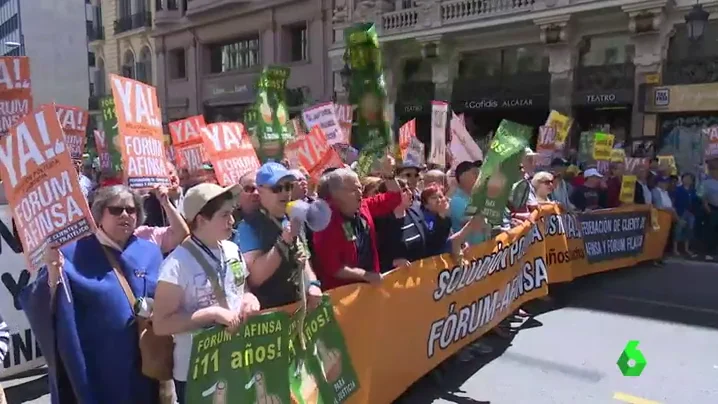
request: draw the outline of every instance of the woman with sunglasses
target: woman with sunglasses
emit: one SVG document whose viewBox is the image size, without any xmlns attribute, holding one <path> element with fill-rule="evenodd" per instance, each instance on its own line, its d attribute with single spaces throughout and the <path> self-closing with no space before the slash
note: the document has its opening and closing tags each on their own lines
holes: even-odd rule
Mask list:
<svg viewBox="0 0 718 404">
<path fill-rule="evenodd" d="M 554 178 L 552 174 L 546 171 L 542 171 L 535 174 L 531 180 L 531 184 L 535 190 L 535 199 L 529 209 L 532 210 L 538 207 L 542 204 L 553 203 L 551 196 L 551 194 L 554 190 Z"/>
<path fill-rule="evenodd" d="M 91 210 L 98 231 L 59 249 L 49 245 L 44 256 L 45 266 L 39 270 L 36 280 L 21 291 L 20 301 L 48 364 L 50 391 L 55 403 L 115 404 L 135 403 L 140 404 L 159 404 L 159 382 L 142 375 L 137 324 L 132 299 L 153 299 L 162 257 L 160 247 L 150 242 L 136 237 L 133 232 L 144 217 L 141 197 L 123 184 L 97 190 Z M 122 284 L 127 284 L 134 297 L 126 293 Z"/>
</svg>

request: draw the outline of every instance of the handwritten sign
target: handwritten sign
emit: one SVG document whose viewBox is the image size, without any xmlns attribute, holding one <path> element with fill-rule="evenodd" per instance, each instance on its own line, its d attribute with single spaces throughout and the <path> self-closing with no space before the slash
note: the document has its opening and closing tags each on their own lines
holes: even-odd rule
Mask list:
<svg viewBox="0 0 718 404">
<path fill-rule="evenodd" d="M 243 175 L 259 168 L 260 164 L 250 139 L 242 124 L 235 122 L 222 122 L 208 125 L 203 131 L 204 147 L 210 160 L 213 164 L 218 182 L 223 186 L 237 184 Z"/>
<path fill-rule="evenodd" d="M 17 126 L 12 128 L 9 134 L 0 140 L 0 172 L 30 269 L 35 270 L 41 266 L 43 249 L 46 242 L 55 242 L 64 245 L 93 231 L 95 227 L 87 202 L 80 188 L 77 174 L 65 145 L 63 133 L 53 105 L 43 105 L 41 109 L 21 119 Z"/>
<path fill-rule="evenodd" d="M 318 180 L 324 170 L 331 168 L 343 167 L 343 163 L 340 156 L 328 143 L 325 135 L 319 126 L 314 126 L 307 135 L 299 138 L 290 143 L 285 146 L 285 156 L 292 162 L 299 165 L 305 169 L 313 179 Z"/>
<path fill-rule="evenodd" d="M 323 130 L 326 135 L 329 145 L 345 142 L 345 138 L 335 112 L 334 104 L 330 102 L 313 106 L 303 111 L 302 115 L 307 128 L 318 126 Z"/>
<path fill-rule="evenodd" d="M 157 101 L 156 88 L 134 80 L 112 74 L 108 76 L 110 77 L 120 140 L 120 152 L 122 157 L 124 178 L 129 187 L 137 189 L 152 188 L 157 185 L 169 185 L 169 175 L 167 170 L 161 114 Z"/>
<path fill-rule="evenodd" d="M 83 154 L 87 137 L 86 132 L 88 120 L 88 113 L 85 109 L 73 106 L 59 105 L 55 105 L 56 114 L 63 130 L 65 135 L 65 143 L 70 153 L 71 158 L 77 160 L 81 159 Z"/>
</svg>

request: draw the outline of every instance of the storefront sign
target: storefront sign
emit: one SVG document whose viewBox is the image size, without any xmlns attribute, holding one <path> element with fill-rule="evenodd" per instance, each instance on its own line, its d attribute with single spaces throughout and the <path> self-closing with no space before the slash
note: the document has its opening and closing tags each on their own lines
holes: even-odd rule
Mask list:
<svg viewBox="0 0 718 404">
<path fill-rule="evenodd" d="M 704 84 L 681 85 L 671 86 L 648 86 L 644 102 L 644 111 L 649 113 L 674 112 L 718 111 L 718 83 L 706 83 Z"/>
<path fill-rule="evenodd" d="M 210 78 L 204 79 L 202 84 L 204 102 L 210 105 L 245 104 L 255 102 L 256 94 L 255 86 L 257 79 L 256 75 L 239 77 L 226 77 Z"/>
<path fill-rule="evenodd" d="M 503 109 L 507 109 L 531 107 L 535 107 L 534 98 L 519 98 L 493 99 L 486 99 L 471 101 L 464 101 L 464 108 L 470 110 L 480 110 Z"/>
<path fill-rule="evenodd" d="M 633 104 L 633 95 L 634 93 L 632 89 L 616 89 L 618 90 L 602 91 L 585 91 L 574 93 L 574 104 L 580 106 L 594 106 L 598 107 L 602 106 L 623 105 Z"/>
</svg>

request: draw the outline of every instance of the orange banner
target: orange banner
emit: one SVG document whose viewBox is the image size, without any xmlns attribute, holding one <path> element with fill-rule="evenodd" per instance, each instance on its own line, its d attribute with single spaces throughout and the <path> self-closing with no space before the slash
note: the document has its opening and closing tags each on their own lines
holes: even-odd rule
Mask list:
<svg viewBox="0 0 718 404">
<path fill-rule="evenodd" d="M 123 173 L 126 184 L 131 188 L 138 189 L 152 188 L 158 185 L 170 185 L 164 142 L 161 111 L 158 105 L 155 87 L 114 74 L 109 74 L 118 123 L 119 147 L 124 168 Z"/>
<path fill-rule="evenodd" d="M 87 202 L 80 188 L 77 173 L 66 147 L 64 136 L 53 105 L 43 105 L 41 109 L 21 119 L 16 127 L 11 128 L 10 134 L 0 139 L 0 172 L 5 190 L 18 230 L 30 271 L 38 269 L 42 264 L 43 249 L 46 242 L 56 242 L 63 245 L 82 237 L 93 231 L 95 227 Z"/>
<path fill-rule="evenodd" d="M 4 134 L 24 116 L 30 113 L 33 109 L 33 99 L 31 93 L 30 64 L 28 57 L 5 56 L 0 58 L 0 135 Z"/>
<path fill-rule="evenodd" d="M 207 127 L 203 115 L 199 115 L 175 121 L 169 123 L 169 128 L 175 152 L 175 157 L 178 168 L 185 169 L 191 172 L 195 172 L 201 169 L 204 163 L 210 161 L 206 154 L 202 132 Z"/>
<path fill-rule="evenodd" d="M 235 122 L 223 122 L 208 125 L 203 131 L 204 146 L 207 154 L 214 167 L 217 179 L 220 185 L 225 186 L 237 184 L 243 175 L 259 168 L 260 164 L 251 141 L 242 124 Z"/>
<path fill-rule="evenodd" d="M 87 110 L 78 107 L 62 105 L 55 105 L 57 116 L 65 135 L 65 143 L 68 148 L 71 158 L 77 160 L 81 160 L 87 139 L 86 132 L 88 121 L 88 114 Z"/>
<path fill-rule="evenodd" d="M 344 163 L 339 155 L 328 143 L 326 136 L 319 126 L 314 126 L 306 136 L 299 137 L 285 146 L 284 152 L 286 157 L 292 166 L 301 166 L 308 172 L 310 177 L 315 181 L 319 179 L 324 171 L 329 168 L 334 168 L 343 167 Z"/>
<path fill-rule="evenodd" d="M 93 134 L 98 155 L 100 162 L 100 168 L 103 170 L 109 169 L 111 166 L 111 161 L 110 157 L 106 143 L 106 137 L 104 131 L 94 130 Z"/>
<path fill-rule="evenodd" d="M 532 214 L 531 220 L 467 251 L 464 265 L 457 265 L 449 255 L 430 257 L 389 273 L 378 287 L 362 284 L 349 285 L 333 290 L 329 293 L 359 380 L 359 389 L 346 401 L 351 404 L 392 402 L 419 379 L 449 357 L 490 330 L 524 303 L 547 294 L 547 283 L 556 283 L 595 273 L 634 266 L 638 263 L 661 258 L 670 231 L 671 217 L 667 212 L 658 212 L 659 230 L 655 230 L 640 221 L 651 210 L 645 206 L 635 206 L 596 212 L 602 224 L 592 224 L 589 216 L 583 224 L 554 205 L 547 205 Z M 582 239 L 584 227 L 588 238 L 594 237 L 609 221 L 611 230 L 627 232 L 626 239 L 637 241 L 643 233 L 641 251 L 631 256 L 615 259 L 597 253 L 591 241 Z M 610 253 L 620 255 L 621 242 L 607 241 Z"/>
</svg>

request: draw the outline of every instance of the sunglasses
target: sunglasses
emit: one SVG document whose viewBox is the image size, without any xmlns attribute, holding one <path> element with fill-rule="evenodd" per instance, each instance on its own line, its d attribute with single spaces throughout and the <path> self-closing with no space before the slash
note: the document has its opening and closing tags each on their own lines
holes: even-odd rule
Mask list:
<svg viewBox="0 0 718 404">
<path fill-rule="evenodd" d="M 254 193 L 257 189 L 257 187 L 252 185 L 246 185 L 242 188 L 245 193 Z"/>
<path fill-rule="evenodd" d="M 278 194 L 282 192 L 290 192 L 294 189 L 294 184 L 292 183 L 288 183 L 284 184 L 279 184 L 274 186 L 269 189 L 271 189 L 273 193 Z"/>
<path fill-rule="evenodd" d="M 542 180 L 544 181 L 540 181 L 540 183 L 548 185 L 552 185 L 554 182 L 554 180 Z"/>
<path fill-rule="evenodd" d="M 406 174 L 402 174 L 401 177 L 408 178 L 419 178 L 420 176 L 420 174 L 416 173 L 404 173 Z"/>
<path fill-rule="evenodd" d="M 126 207 L 120 206 L 108 206 L 107 209 L 110 214 L 114 216 L 118 216 L 122 215 L 123 212 L 125 212 L 129 215 L 134 215 L 137 211 L 138 210 L 134 207 L 124 206 Z"/>
</svg>

